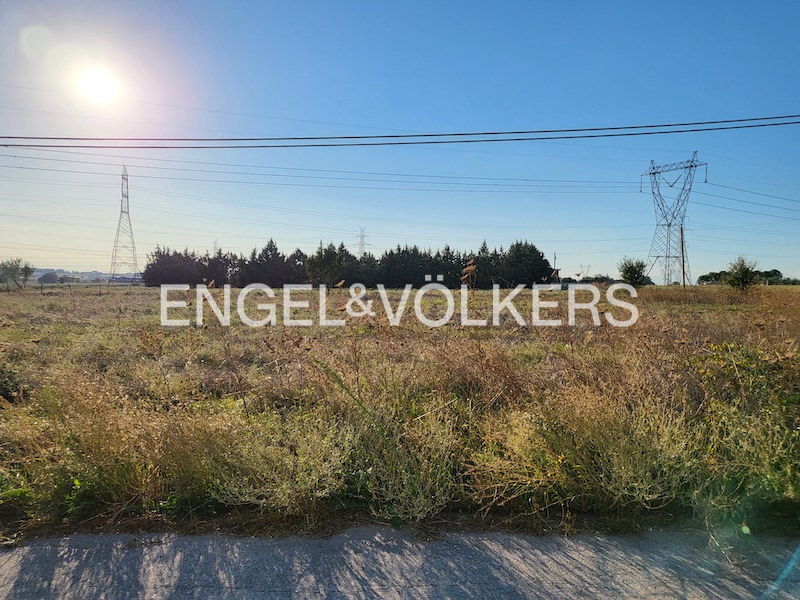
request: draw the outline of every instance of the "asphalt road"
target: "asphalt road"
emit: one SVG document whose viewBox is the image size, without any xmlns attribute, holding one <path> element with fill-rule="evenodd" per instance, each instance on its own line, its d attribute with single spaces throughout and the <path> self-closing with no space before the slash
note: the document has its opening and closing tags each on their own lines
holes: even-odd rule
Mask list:
<svg viewBox="0 0 800 600">
<path fill-rule="evenodd" d="M 451 533 L 433 541 L 422 541 L 392 528 L 356 528 L 329 538 L 292 537 L 260 539 L 225 536 L 131 535 L 74 535 L 64 538 L 35 540 L 18 547 L 0 551 L 0 600 L 98 599 L 184 599 L 394 598 L 628 598 L 632 599 L 701 598 L 800 598 L 800 565 L 799 540 L 752 537 L 745 552 L 736 555 L 742 562 L 734 566 L 709 546 L 708 536 L 701 533 L 662 532 L 630 537 L 588 535 L 539 537 L 496 533 Z"/>
</svg>

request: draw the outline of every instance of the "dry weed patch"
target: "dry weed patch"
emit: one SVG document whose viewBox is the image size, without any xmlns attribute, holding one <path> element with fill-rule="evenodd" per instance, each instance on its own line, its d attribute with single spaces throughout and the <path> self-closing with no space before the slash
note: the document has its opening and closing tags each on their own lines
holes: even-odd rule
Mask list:
<svg viewBox="0 0 800 600">
<path fill-rule="evenodd" d="M 368 319 L 339 328 L 223 328 L 213 325 L 168 331 L 158 325 L 158 290 L 143 289 L 100 296 L 77 289 L 72 294 L 0 293 L 0 521 L 7 530 L 39 523 L 95 523 L 100 527 L 129 516 L 156 515 L 170 520 L 248 510 L 264 519 L 292 517 L 313 518 L 323 512 L 357 506 L 383 518 L 420 521 L 445 511 L 502 516 L 583 513 L 625 516 L 659 509 L 693 513 L 702 521 L 756 522 L 775 514 L 800 514 L 800 294 L 789 288 L 760 288 L 747 297 L 711 286 L 687 290 L 654 288 L 641 290 L 639 323 L 630 328 L 521 328 L 512 323 L 495 328 L 467 328 L 452 324 L 435 330 L 408 321 L 395 328 Z M 486 305 L 488 297 L 477 295 L 476 306 Z"/>
</svg>

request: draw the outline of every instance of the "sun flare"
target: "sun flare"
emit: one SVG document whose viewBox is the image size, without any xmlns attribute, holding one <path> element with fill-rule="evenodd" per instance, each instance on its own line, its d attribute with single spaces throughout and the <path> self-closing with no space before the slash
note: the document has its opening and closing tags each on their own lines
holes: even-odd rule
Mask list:
<svg viewBox="0 0 800 600">
<path fill-rule="evenodd" d="M 97 104 L 109 104 L 115 101 L 120 95 L 120 87 L 116 78 L 107 69 L 95 67 L 83 70 L 78 74 L 77 81 L 78 88 L 85 98 Z"/>
</svg>

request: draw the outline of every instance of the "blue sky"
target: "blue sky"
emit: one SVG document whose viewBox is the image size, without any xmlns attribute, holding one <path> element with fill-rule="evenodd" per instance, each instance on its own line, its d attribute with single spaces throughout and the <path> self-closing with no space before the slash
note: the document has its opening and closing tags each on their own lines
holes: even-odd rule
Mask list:
<svg viewBox="0 0 800 600">
<path fill-rule="evenodd" d="M 608 126 L 800 113 L 800 5 L 793 2 L 672 3 L 668 6 L 641 3 L 449 2 L 83 2 L 27 1 L 0 4 L 0 129 L 7 135 L 131 136 L 325 135 Z M 26 150 L 0 150 L 0 258 L 20 255 L 41 266 L 108 269 L 118 207 L 119 164 L 129 164 L 132 219 L 141 262 L 156 243 L 203 250 L 218 246 L 242 252 L 273 237 L 284 250 L 312 250 L 320 242 L 343 240 L 355 251 L 359 227 L 366 227 L 368 249 L 376 253 L 398 243 L 475 249 L 483 239 L 496 247 L 520 238 L 533 241 L 569 275 L 590 264 L 592 272 L 616 274 L 616 263 L 625 255 L 646 258 L 655 224 L 651 196 L 639 191 L 639 176 L 650 163 L 686 160 L 695 149 L 709 165 L 709 183 L 700 172 L 688 210 L 687 247 L 693 275 L 720 269 L 740 253 L 758 260 L 760 266 L 800 277 L 800 203 L 722 188 L 718 184 L 799 200 L 800 126 L 754 130 L 637 138 L 429 147 L 154 151 L 81 151 L 80 155 Z M 116 102 L 97 103 L 77 92 L 74 72 L 99 67 L 113 74 L 122 92 Z M 622 183 L 566 183 L 548 186 L 518 185 L 520 178 Z M 484 185 L 492 179 L 449 179 L 463 177 L 508 178 L 504 186 Z M 212 179 L 261 183 L 217 183 L 193 179 Z"/>
</svg>

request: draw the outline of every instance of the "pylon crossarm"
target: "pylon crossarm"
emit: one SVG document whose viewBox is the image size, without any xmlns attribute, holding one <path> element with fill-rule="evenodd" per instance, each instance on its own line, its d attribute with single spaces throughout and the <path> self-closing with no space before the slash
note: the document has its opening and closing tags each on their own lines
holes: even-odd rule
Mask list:
<svg viewBox="0 0 800 600">
<path fill-rule="evenodd" d="M 649 266 L 648 275 L 660 262 L 664 284 L 670 284 L 676 281 L 685 282 L 690 280 L 684 233 L 684 225 L 687 206 L 694 179 L 695 168 L 707 165 L 698 161 L 696 151 L 689 160 L 661 165 L 656 165 L 652 160 L 650 169 L 644 174 L 650 177 L 656 222 L 656 229 L 654 234 L 648 259 Z M 661 181 L 671 188 L 677 188 L 674 198 L 665 198 L 661 190 Z M 662 173 L 678 171 L 683 172 L 672 182 L 662 176 Z M 681 186 L 677 186 L 682 179 Z"/>
<path fill-rule="evenodd" d="M 703 165 L 707 167 L 707 163 L 697 161 L 696 156 L 696 150 L 693 154 L 692 158 L 686 161 L 675 162 L 662 165 L 655 165 L 653 161 L 651 161 L 651 169 L 642 174 L 644 175 L 656 175 L 667 172 L 688 169 L 693 169 Z"/>
</svg>

